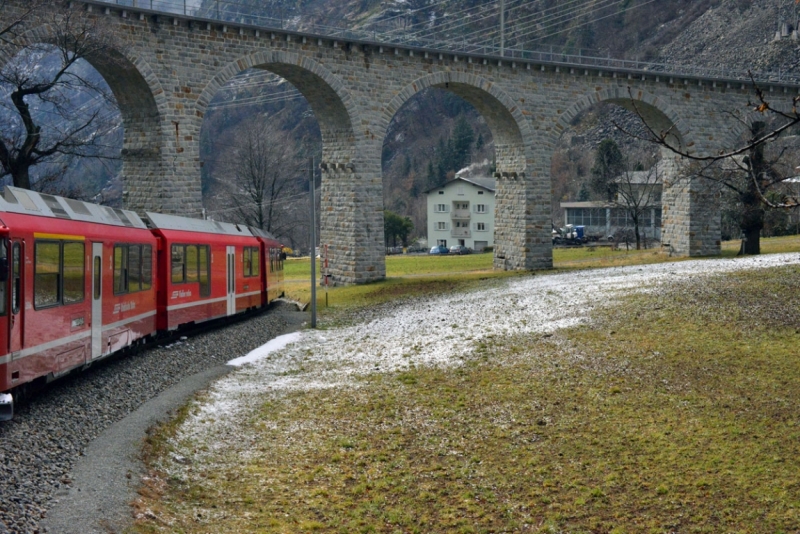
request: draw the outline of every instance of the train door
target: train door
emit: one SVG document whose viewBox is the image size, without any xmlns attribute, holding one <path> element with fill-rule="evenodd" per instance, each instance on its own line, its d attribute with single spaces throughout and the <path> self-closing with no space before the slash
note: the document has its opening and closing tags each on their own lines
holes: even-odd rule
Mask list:
<svg viewBox="0 0 800 534">
<path fill-rule="evenodd" d="M 235 246 L 227 246 L 227 315 L 232 315 L 236 313 L 236 283 L 235 260 Z"/>
<path fill-rule="evenodd" d="M 25 335 L 24 320 L 25 310 L 22 304 L 24 292 L 24 261 L 25 255 L 24 240 L 14 239 L 11 245 L 11 267 L 10 271 L 11 279 L 11 301 L 9 350 L 13 358 L 15 354 L 22 350 L 25 345 Z"/>
<path fill-rule="evenodd" d="M 102 274 L 103 258 L 102 260 L 103 247 L 103 243 L 92 243 L 92 296 L 91 319 L 91 360 L 102 356 Z"/>
</svg>

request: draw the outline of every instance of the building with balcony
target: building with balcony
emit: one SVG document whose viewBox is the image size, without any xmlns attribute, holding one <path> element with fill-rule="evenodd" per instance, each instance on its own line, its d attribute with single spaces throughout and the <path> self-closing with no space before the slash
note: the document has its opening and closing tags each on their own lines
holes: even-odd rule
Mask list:
<svg viewBox="0 0 800 534">
<path fill-rule="evenodd" d="M 442 186 L 427 190 L 427 234 L 429 246 L 440 245 L 448 247 L 455 245 L 462 245 L 481 253 L 484 248 L 493 246 L 495 197 L 495 182 L 493 178 L 464 177 L 457 174 L 456 178 Z"/>
</svg>

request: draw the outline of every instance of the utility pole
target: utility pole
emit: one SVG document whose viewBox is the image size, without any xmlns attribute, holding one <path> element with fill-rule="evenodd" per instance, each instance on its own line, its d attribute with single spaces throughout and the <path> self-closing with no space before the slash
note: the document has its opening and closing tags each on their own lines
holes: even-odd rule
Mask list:
<svg viewBox="0 0 800 534">
<path fill-rule="evenodd" d="M 500 0 L 500 55 L 504 57 L 505 43 L 505 0 Z"/>
<path fill-rule="evenodd" d="M 317 313 L 316 306 L 316 240 L 315 199 L 315 186 L 314 167 L 313 156 L 309 160 L 310 210 L 310 248 L 311 270 L 311 328 L 316 328 L 316 317 Z"/>
</svg>

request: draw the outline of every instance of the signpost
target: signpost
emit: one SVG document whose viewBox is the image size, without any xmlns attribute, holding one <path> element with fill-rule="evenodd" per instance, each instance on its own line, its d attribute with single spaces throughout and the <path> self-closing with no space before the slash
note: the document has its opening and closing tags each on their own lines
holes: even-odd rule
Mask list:
<svg viewBox="0 0 800 534">
<path fill-rule="evenodd" d="M 315 188 L 314 167 L 313 158 L 309 158 L 310 214 L 310 248 L 311 270 L 311 328 L 316 328 L 316 238 L 315 199 Z"/>
</svg>

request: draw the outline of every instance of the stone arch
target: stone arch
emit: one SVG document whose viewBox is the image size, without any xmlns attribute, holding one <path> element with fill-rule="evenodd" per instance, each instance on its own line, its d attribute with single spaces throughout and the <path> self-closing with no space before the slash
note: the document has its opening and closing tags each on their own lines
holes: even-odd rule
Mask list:
<svg viewBox="0 0 800 534">
<path fill-rule="evenodd" d="M 520 108 L 509 95 L 496 84 L 480 76 L 461 72 L 446 71 L 426 75 L 415 80 L 399 91 L 383 109 L 379 119 L 376 137 L 382 141 L 394 116 L 409 99 L 424 89 L 434 87 L 450 91 L 470 103 L 486 121 L 493 136 L 496 161 L 496 181 L 494 231 L 494 267 L 504 269 L 525 269 L 548 268 L 552 266 L 547 209 L 542 200 L 550 189 L 549 182 L 545 184 L 534 156 L 535 143 L 532 127 Z"/>
<path fill-rule="evenodd" d="M 124 191 L 123 196 L 125 206 L 134 209 L 154 209 L 155 189 L 161 177 L 162 117 L 167 113 L 167 101 L 160 81 L 148 63 L 140 56 L 129 54 L 130 50 L 118 46 L 96 56 L 89 56 L 84 59 L 105 79 L 117 102 L 123 120 L 122 174 Z M 17 48 L 39 43 L 55 44 L 55 31 L 51 24 L 45 23 L 29 30 L 13 42 Z M 0 52 L 0 67 L 12 59 L 7 50 Z"/>
<path fill-rule="evenodd" d="M 377 139 L 384 139 L 391 121 L 402 106 L 411 98 L 424 89 L 434 87 L 450 91 L 467 101 L 484 117 L 493 135 L 497 160 L 498 172 L 523 174 L 526 170 L 529 157 L 528 151 L 533 145 L 530 124 L 512 98 L 495 84 L 479 76 L 465 73 L 445 71 L 424 76 L 414 81 L 401 90 L 382 111 L 379 123 L 380 130 L 376 133 Z"/>
<path fill-rule="evenodd" d="M 716 187 L 684 174 L 682 158 L 665 148 L 660 148 L 661 156 L 664 163 L 662 199 L 662 227 L 661 238 L 662 244 L 669 244 L 671 252 L 693 256 L 719 253 L 719 210 L 715 203 Z M 569 126 L 569 122 L 585 109 L 603 102 L 613 103 L 640 115 L 643 121 L 654 131 L 660 134 L 667 133 L 666 141 L 673 147 L 690 152 L 707 150 L 708 146 L 697 138 L 690 124 L 691 117 L 684 117 L 666 100 L 642 89 L 631 89 L 619 85 L 602 89 L 578 99 L 559 119 L 555 130 L 548 144 L 552 147 L 557 139 Z"/>
<path fill-rule="evenodd" d="M 252 68 L 264 69 L 280 76 L 288 81 L 306 98 L 320 126 L 323 145 L 323 160 L 335 163 L 350 163 L 356 158 L 355 147 L 356 137 L 353 125 L 360 123 L 361 113 L 340 79 L 311 58 L 296 53 L 280 50 L 273 51 L 259 51 L 229 63 L 205 86 L 197 100 L 196 109 L 198 117 L 203 117 L 214 96 L 227 82 L 240 72 Z"/>
<path fill-rule="evenodd" d="M 630 111 L 639 113 L 647 124 L 656 132 L 670 132 L 668 138 L 678 147 L 692 146 L 693 142 L 688 124 L 675 110 L 671 105 L 657 96 L 641 90 L 631 91 L 626 87 L 607 87 L 580 98 L 565 112 L 560 117 L 554 135 L 558 138 L 569 126 L 569 122 L 583 111 L 595 105 L 605 102 L 616 104 Z M 552 141 L 553 145 L 558 139 L 554 138 Z"/>
<path fill-rule="evenodd" d="M 318 122 L 322 138 L 322 179 L 320 197 L 320 243 L 324 243 L 328 252 L 328 265 L 326 274 L 331 285 L 362 283 L 384 278 L 382 198 L 380 189 L 379 160 L 376 166 L 368 146 L 368 135 L 356 136 L 356 127 L 363 123 L 361 110 L 338 77 L 314 60 L 304 55 L 284 50 L 263 50 L 245 56 L 227 64 L 201 91 L 196 104 L 196 115 L 202 119 L 212 99 L 225 83 L 244 70 L 254 68 L 264 69 L 280 76 L 292 84 L 307 100 Z"/>
</svg>

